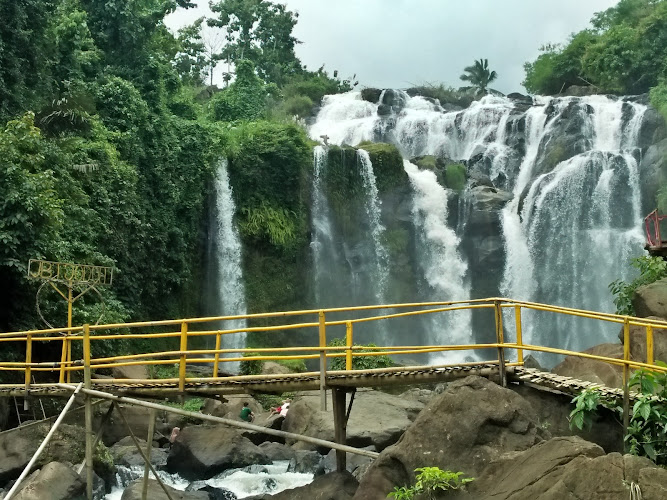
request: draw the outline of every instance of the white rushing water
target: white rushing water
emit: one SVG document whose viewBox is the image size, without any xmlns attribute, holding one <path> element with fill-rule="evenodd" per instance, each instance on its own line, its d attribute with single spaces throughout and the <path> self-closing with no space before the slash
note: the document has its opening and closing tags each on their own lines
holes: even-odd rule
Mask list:
<svg viewBox="0 0 667 500">
<path fill-rule="evenodd" d="M 420 169 L 415 165 L 404 159 L 404 168 L 408 175 L 414 191 L 412 212 L 415 227 L 418 231 L 419 245 L 422 253 L 419 260 L 425 278 L 430 288 L 429 301 L 446 301 L 465 300 L 470 297 L 470 287 L 466 280 L 467 265 L 460 256 L 458 249 L 460 241 L 455 232 L 447 226 L 448 198 L 447 192 L 438 182 L 434 172 Z M 431 340 L 444 344 L 463 344 L 469 342 L 471 329 L 471 315 L 469 310 L 461 310 L 429 315 L 432 322 L 430 330 L 434 332 L 448 332 L 440 338 L 433 334 Z M 455 362 L 464 359 L 459 356 L 460 350 L 446 355 L 433 356 L 432 360 L 436 362 L 447 361 Z"/>
<path fill-rule="evenodd" d="M 214 257 L 217 270 L 217 284 L 218 300 L 214 314 L 223 316 L 242 315 L 246 314 L 245 290 L 242 272 L 241 259 L 241 253 L 242 249 L 238 230 L 234 222 L 235 208 L 229 177 L 227 159 L 222 159 L 219 164 L 215 180 L 215 213 L 213 221 Z M 222 336 L 222 349 L 229 349 L 244 348 L 246 344 L 246 333 L 236 333 Z M 248 323 L 244 320 L 231 320 L 226 322 L 220 327 L 226 329 L 244 329 Z M 238 371 L 238 363 L 224 363 L 221 368 L 226 371 Z"/>
<path fill-rule="evenodd" d="M 163 483 L 179 491 L 195 490 L 205 486 L 226 490 L 230 492 L 239 499 L 262 494 L 276 494 L 288 489 L 304 486 L 311 483 L 314 478 L 313 474 L 289 472 L 289 461 L 277 461 L 270 465 L 256 465 L 241 469 L 232 469 L 219 474 L 208 480 L 192 482 L 184 479 L 178 475 L 158 470 L 158 474 Z M 116 484 L 110 493 L 105 496 L 105 500 L 120 500 L 124 490 L 133 480 L 144 477 L 144 466 L 135 466 L 129 467 L 119 466 L 116 476 Z M 151 472 L 149 477 L 154 478 Z"/>
<path fill-rule="evenodd" d="M 422 262 L 425 279 L 432 288 L 439 278 L 450 289 L 462 283 L 460 267 L 450 267 L 443 278 L 442 262 L 459 250 L 462 264 L 468 263 L 468 273 L 497 276 L 497 295 L 592 310 L 615 311 L 608 285 L 615 279 L 630 279 L 629 258 L 642 254 L 641 197 L 638 167 L 639 135 L 646 107 L 630 100 L 603 96 L 551 98 L 535 97 L 533 106 L 490 95 L 460 111 L 446 111 L 437 101 L 408 95 L 400 91 L 384 91 L 378 103 L 364 102 L 359 91 L 327 97 L 310 133 L 315 140 L 326 134 L 330 143 L 357 145 L 360 141 L 393 142 L 407 159 L 426 154 L 467 163 L 469 175 L 486 176 L 496 188 L 510 192 L 511 199 L 498 214 L 497 236 L 504 239 L 504 267 L 497 269 L 474 268 L 475 244 L 487 235 L 471 233 L 476 228 L 467 222 L 475 207 L 475 190 L 468 187 L 460 194 L 456 232 L 462 244 L 451 238 L 442 241 L 436 251 L 428 238 L 420 238 L 418 254 L 434 256 Z M 580 350 L 613 339 L 616 329 L 575 319 L 550 317 L 545 313 L 528 314 L 524 324 L 526 340 Z M 416 231 L 424 231 L 425 214 L 415 218 Z M 512 331 L 512 316 L 507 314 L 506 329 Z M 475 280 L 467 292 L 475 296 Z M 449 230 L 446 217 L 439 221 Z"/>
</svg>

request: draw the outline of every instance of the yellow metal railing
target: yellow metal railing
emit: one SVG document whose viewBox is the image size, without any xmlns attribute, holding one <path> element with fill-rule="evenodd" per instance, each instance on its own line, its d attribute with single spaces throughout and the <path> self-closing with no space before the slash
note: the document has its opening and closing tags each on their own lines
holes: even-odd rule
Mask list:
<svg viewBox="0 0 667 500">
<path fill-rule="evenodd" d="M 25 362 L 0 360 L 0 370 L 25 372 L 25 391 L 30 390 L 33 372 L 57 372 L 61 381 L 73 372 L 137 365 L 174 365 L 178 366 L 177 377 L 161 380 L 165 383 L 177 384 L 182 393 L 187 383 L 206 382 L 219 378 L 221 364 L 248 360 L 319 360 L 319 374 L 321 389 L 326 385 L 327 360 L 344 357 L 346 370 L 351 370 L 356 356 L 415 355 L 453 351 L 490 349 L 497 351 L 497 359 L 490 361 L 499 365 L 501 378 L 504 384 L 505 367 L 523 365 L 525 351 L 575 356 L 621 366 L 625 386 L 631 369 L 648 368 L 659 371 L 667 371 L 654 363 L 653 328 L 667 328 L 667 321 L 652 320 L 501 298 L 462 301 L 397 304 L 292 311 L 230 316 L 100 325 L 89 325 L 67 328 L 0 333 L 0 353 L 4 342 L 25 343 Z M 371 347 L 354 344 L 355 326 L 365 323 L 436 314 L 447 314 L 458 310 L 486 310 L 493 312 L 495 324 L 495 342 L 480 344 L 448 345 L 381 345 Z M 524 311 L 538 311 L 623 325 L 624 348 L 622 360 L 545 346 L 524 343 Z M 314 345 L 272 348 L 224 348 L 223 336 L 254 332 L 301 331 L 317 332 L 317 341 Z M 140 340 L 159 346 L 170 339 L 178 349 L 94 357 L 93 352 L 98 342 L 113 340 Z M 82 358 L 74 361 L 69 357 L 54 362 L 34 362 L 33 357 L 36 342 L 81 343 Z M 270 319 L 284 319 L 284 324 L 218 330 L 196 329 L 207 323 L 234 320 Z M 645 329 L 647 351 L 645 362 L 630 359 L 630 326 L 639 326 Z M 212 363 L 212 377 L 189 377 L 187 371 L 187 364 Z M 332 327 L 345 327 L 345 343 L 341 346 L 329 346 L 327 334 Z M 215 348 L 192 348 L 195 339 L 214 336 Z M 507 351 L 516 352 L 516 361 L 506 362 Z M 141 380 L 119 379 L 117 383 L 146 382 Z M 23 384 L 6 384 L 1 387 L 23 387 Z M 503 326 L 513 323 L 513 331 Z M 236 375 L 229 380 L 244 378 Z M 104 383 L 114 382 L 105 378 Z M 152 331 L 157 328 L 166 331 Z"/>
</svg>

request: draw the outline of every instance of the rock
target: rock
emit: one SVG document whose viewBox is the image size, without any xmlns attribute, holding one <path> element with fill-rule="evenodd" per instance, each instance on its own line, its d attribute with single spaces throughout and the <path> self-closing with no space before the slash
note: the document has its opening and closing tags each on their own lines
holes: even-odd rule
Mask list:
<svg viewBox="0 0 667 500">
<path fill-rule="evenodd" d="M 643 117 L 639 137 L 638 146 L 643 149 L 649 148 L 652 145 L 659 143 L 667 137 L 667 124 L 663 116 L 654 108 L 649 106 Z"/>
<path fill-rule="evenodd" d="M 373 88 L 365 88 L 361 90 L 361 98 L 366 101 L 370 102 L 374 104 L 378 102 L 382 91 L 381 89 Z"/>
<path fill-rule="evenodd" d="M 267 456 L 247 438 L 243 437 L 240 431 L 223 426 L 191 426 L 182 430 L 176 440 L 172 445 L 167 461 L 166 470 L 172 473 L 177 472 L 187 479 L 207 479 L 227 469 L 243 467 L 253 464 L 266 464 L 271 462 Z"/>
<path fill-rule="evenodd" d="M 424 405 L 428 404 L 428 403 L 433 396 L 434 392 L 428 389 L 418 387 L 414 387 L 402 393 L 399 397 L 403 399 L 410 400 L 414 400 L 419 402 Z"/>
<path fill-rule="evenodd" d="M 560 364 L 553 368 L 552 372 L 559 375 L 570 377 L 605 385 L 609 387 L 622 387 L 622 367 L 599 361 L 573 356 L 567 356 Z M 583 352 L 589 354 L 603 356 L 618 359 L 623 359 L 623 346 L 619 344 L 606 343 L 591 347 Z"/>
<path fill-rule="evenodd" d="M 145 462 L 137 449 L 131 437 L 125 437 L 111 447 L 110 452 L 116 465 L 122 465 L 127 467 L 136 465 L 143 466 Z M 167 463 L 167 452 L 159 447 L 152 447 L 150 460 L 153 465 L 162 468 Z M 137 438 L 144 453 L 147 448 L 147 442 Z"/>
<path fill-rule="evenodd" d="M 537 415 L 537 420 L 539 427 L 545 430 L 553 437 L 562 437 L 576 435 L 587 441 L 594 443 L 602 447 L 607 453 L 614 452 L 622 452 L 624 448 L 622 427 L 618 423 L 615 413 L 602 407 L 601 406 L 593 417 L 593 425 L 587 430 L 570 430 L 568 417 L 573 408 L 572 396 L 568 395 L 536 390 L 524 384 L 511 385 L 511 389 L 526 399 Z"/>
<path fill-rule="evenodd" d="M 296 458 L 292 459 L 288 467 L 288 472 L 305 473 L 309 473 L 316 474 L 323 469 L 322 461 L 324 457 L 315 451 L 307 450 L 295 450 Z"/>
<path fill-rule="evenodd" d="M 658 469 L 649 459 L 616 453 L 605 455 L 602 449 L 577 437 L 555 438 L 537 445 L 528 450 L 502 457 L 486 469 L 469 487 L 469 497 L 479 499 L 510 500 L 576 500 L 580 499 L 595 500 L 626 500 L 630 498 L 629 485 L 634 482 L 640 485 L 644 500 L 663 498 L 663 496 L 647 496 L 647 491 L 658 491 L 662 494 L 667 476 L 667 471 Z"/>
<path fill-rule="evenodd" d="M 653 316 L 661 318 L 663 320 L 667 320 L 667 278 L 662 278 L 656 282 L 638 287 L 632 299 L 632 304 L 638 317 L 646 317 Z"/>
<path fill-rule="evenodd" d="M 274 442 L 264 442 L 259 445 L 259 449 L 264 453 L 271 462 L 276 461 L 282 460 L 286 460 L 290 461 L 296 459 L 296 453 L 293 449 L 286 445 Z"/>
<path fill-rule="evenodd" d="M 359 483 L 349 472 L 335 472 L 317 477 L 313 482 L 303 487 L 285 490 L 275 495 L 259 495 L 247 498 L 250 500 L 348 500 L 352 499 Z"/>
<path fill-rule="evenodd" d="M 529 107 L 533 105 L 533 98 L 530 96 L 524 95 L 520 93 L 515 92 L 507 95 L 506 97 L 511 100 L 516 104 L 520 104 L 520 105 Z"/>
<path fill-rule="evenodd" d="M 630 325 L 630 356 L 632 360 L 647 363 L 646 338 L 646 328 L 642 326 Z M 653 328 L 654 350 L 654 360 L 658 360 L 667 362 L 667 328 Z M 624 340 L 624 330 L 622 327 L 618 336 L 622 344 Z M 665 319 L 653 316 L 646 318 L 661 321 Z"/>
<path fill-rule="evenodd" d="M 209 492 L 201 491 L 180 491 L 170 487 L 166 486 L 173 500 L 210 500 Z M 132 482 L 124 491 L 120 500 L 141 500 L 142 496 L 143 483 L 143 479 L 139 479 Z M 148 491 L 147 498 L 154 500 L 168 500 L 168 497 L 156 480 L 150 479 L 148 483 Z"/>
<path fill-rule="evenodd" d="M 9 408 L 8 398 L 0 398 L 0 430 L 6 430 L 10 411 Z"/>
<path fill-rule="evenodd" d="M 151 413 L 151 409 L 130 405 L 122 407 L 123 414 L 127 420 L 134 435 L 143 439 L 147 437 L 149 421 Z M 119 441 L 123 438 L 129 436 L 129 431 L 121 416 L 114 409 L 114 411 L 104 427 L 102 435 L 102 439 L 105 445 L 110 446 Z M 169 436 L 171 429 L 166 422 L 166 412 L 157 412 L 155 430 L 156 434 Z"/>
<path fill-rule="evenodd" d="M 382 104 L 389 107 L 393 113 L 398 113 L 404 108 L 407 101 L 407 94 L 403 91 L 391 89 L 386 89 L 382 98 Z"/>
<path fill-rule="evenodd" d="M 207 492 L 209 500 L 237 500 L 237 496 L 231 491 L 227 489 L 223 488 L 218 488 L 208 485 L 202 481 L 196 481 L 187 486 L 185 491 Z"/>
<path fill-rule="evenodd" d="M 293 372 L 289 368 L 285 366 L 275 362 L 267 361 L 263 363 L 261 374 L 269 375 L 270 374 L 288 374 Z"/>
<path fill-rule="evenodd" d="M 52 462 L 47 464 L 38 472 L 33 474 L 26 481 L 14 498 L 17 500 L 68 500 L 76 498 L 83 498 L 85 495 L 85 481 L 68 466 L 58 462 Z"/>
<path fill-rule="evenodd" d="M 227 406 L 222 401 L 215 399 L 211 398 L 207 398 L 201 410 L 202 413 L 218 417 L 224 417 L 227 412 Z"/>
<path fill-rule="evenodd" d="M 354 401 L 347 426 L 347 444 L 356 447 L 375 445 L 379 451 L 396 442 L 425 405 L 417 401 L 404 399 L 377 391 L 369 391 L 358 391 Z M 330 398 L 327 412 L 321 412 L 318 398 L 300 397 L 293 402 L 283 425 L 285 431 L 334 441 L 334 430 Z M 326 453 L 328 449 L 317 450 Z M 295 442 L 288 440 L 288 445 Z M 304 445 L 312 449 L 312 445 Z"/>
<path fill-rule="evenodd" d="M 645 153 L 642 155 L 639 167 L 642 197 L 645 200 L 642 213 L 646 214 L 652 211 L 655 207 L 655 202 L 658 189 L 666 181 L 664 172 L 667 171 L 667 138 L 657 142 L 651 143 Z"/>
<path fill-rule="evenodd" d="M 45 423 L 17 429 L 4 434 L 0 434 L 0 484 L 17 478 L 30 460 L 50 429 L 50 424 Z M 81 441 L 83 430 L 79 427 L 66 424 L 60 424 L 49 445 L 38 459 L 35 467 L 40 467 L 51 462 L 65 462 L 80 463 L 84 457 L 84 448 Z"/>
<path fill-rule="evenodd" d="M 147 365 L 130 365 L 132 366 L 114 367 L 112 370 L 112 378 L 117 379 L 138 379 L 145 380 L 150 378 Z"/>
<path fill-rule="evenodd" d="M 402 437 L 399 442 L 383 451 L 370 468 L 362 480 L 354 498 L 361 500 L 385 499 L 394 486 L 411 484 L 414 479 L 414 468 L 426 466 L 437 466 L 444 470 L 463 471 L 466 475 L 476 477 L 491 461 L 506 452 L 526 449 L 540 440 L 535 412 L 527 401 L 513 391 L 501 387 L 483 378 L 472 376 L 449 384 L 445 392 L 433 398 Z"/>
<path fill-rule="evenodd" d="M 263 411 L 261 404 L 256 400 L 250 396 L 246 395 L 225 395 L 222 399 L 218 400 L 212 399 L 207 399 L 202 410 L 203 413 L 235 420 L 240 420 L 239 415 L 244 402 L 247 402 L 257 419 Z"/>
<path fill-rule="evenodd" d="M 481 185 L 471 189 L 471 193 L 473 209 L 482 212 L 487 213 L 501 210 L 512 198 L 512 193 L 499 189 L 485 185 Z"/>
<path fill-rule="evenodd" d="M 372 463 L 373 459 L 358 454 L 346 453 L 346 470 L 352 473 L 358 468 Z M 332 449 L 324 458 L 323 463 L 324 471 L 328 473 L 336 471 L 337 466 L 336 459 L 336 451 Z M 370 451 L 375 451 L 374 449 Z"/>
</svg>

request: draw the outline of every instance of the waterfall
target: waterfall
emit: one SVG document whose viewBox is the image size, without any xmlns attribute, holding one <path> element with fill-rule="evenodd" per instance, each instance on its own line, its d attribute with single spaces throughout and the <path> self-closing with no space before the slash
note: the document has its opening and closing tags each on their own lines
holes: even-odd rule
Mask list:
<svg viewBox="0 0 667 500">
<path fill-rule="evenodd" d="M 366 194 L 365 205 L 366 213 L 370 227 L 373 252 L 373 288 L 376 300 L 378 304 L 385 303 L 385 296 L 387 288 L 389 274 L 388 265 L 388 256 L 382 240 L 385 229 L 381 220 L 381 203 L 379 199 L 375 176 L 372 163 L 368 152 L 362 149 L 356 150 L 361 169 L 361 173 Z"/>
<path fill-rule="evenodd" d="M 242 273 L 241 258 L 241 252 L 242 248 L 238 231 L 234 223 L 235 206 L 229 181 L 228 164 L 227 159 L 222 159 L 219 163 L 215 179 L 215 210 L 212 231 L 214 242 L 213 248 L 215 265 L 217 270 L 217 302 L 214 306 L 213 314 L 225 316 L 240 315 L 246 314 L 245 290 Z M 245 334 L 237 333 L 222 336 L 222 349 L 244 348 L 246 343 Z M 228 329 L 241 329 L 247 326 L 246 320 L 233 320 L 224 322 L 219 328 Z M 222 363 L 221 370 L 227 370 L 229 363 Z M 233 363 L 232 370 L 238 370 L 238 363 Z"/>
<path fill-rule="evenodd" d="M 424 155 L 465 163 L 470 182 L 458 197 L 458 207 L 441 220 L 443 232 L 449 222 L 457 230 L 437 244 L 426 236 L 426 212 L 418 210 L 413 222 L 418 237 L 415 252 L 425 281 L 436 292 L 440 264 L 456 254 L 468 265 L 467 273 L 454 266 L 456 278 L 446 284 L 472 296 L 489 295 L 490 282 L 499 296 L 609 312 L 615 311 L 608 285 L 616 279 L 631 279 L 628 259 L 642 254 L 641 195 L 638 166 L 640 132 L 647 107 L 631 99 L 602 96 L 549 98 L 540 96 L 519 100 L 487 95 L 464 110 L 422 97 L 410 97 L 403 92 L 385 90 L 377 102 L 366 102 L 359 91 L 327 97 L 309 133 L 315 139 L 328 134 L 330 143 L 355 145 L 362 141 L 392 142 L 407 160 Z M 557 320 L 545 313 L 525 312 L 524 329 L 525 340 L 580 350 L 615 339 L 616 329 L 565 318 Z M 505 247 L 494 264 L 478 260 L 479 244 L 497 236 L 499 243 L 489 242 L 487 248 Z M 406 166 L 417 201 L 421 196 L 415 183 L 414 167 Z M 488 199 L 497 191 L 508 203 L 499 202 L 489 208 Z M 511 335 L 513 315 L 507 312 L 505 326 Z M 461 275 L 472 282 L 458 281 Z M 460 246 L 452 234 L 463 241 Z"/>
<path fill-rule="evenodd" d="M 404 159 L 404 167 L 414 191 L 412 212 L 414 225 L 418 230 L 419 247 L 422 253 L 419 260 L 425 279 L 430 289 L 428 300 L 435 301 L 465 300 L 470 297 L 469 285 L 465 280 L 467 266 L 458 251 L 460 241 L 455 232 L 447 224 L 447 209 L 448 193 L 438 182 L 436 176 L 433 172 L 420 169 L 415 165 Z M 469 342 L 471 330 L 471 311 L 461 310 L 433 315 L 429 315 L 431 332 L 429 338 L 443 343 L 464 344 Z M 449 353 L 446 361 L 455 361 Z M 443 361 L 437 356 L 434 361 Z"/>
</svg>

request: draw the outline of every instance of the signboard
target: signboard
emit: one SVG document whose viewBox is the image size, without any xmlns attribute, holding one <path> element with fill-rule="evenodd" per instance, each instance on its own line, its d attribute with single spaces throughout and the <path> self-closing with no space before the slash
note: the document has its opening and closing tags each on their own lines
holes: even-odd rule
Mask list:
<svg viewBox="0 0 667 500">
<path fill-rule="evenodd" d="M 111 286 L 113 277 L 113 268 L 109 267 L 58 262 L 30 259 L 28 269 L 28 277 L 48 281 L 53 281 L 67 284 L 71 286 L 76 284 L 85 285 L 100 285 Z"/>
</svg>

